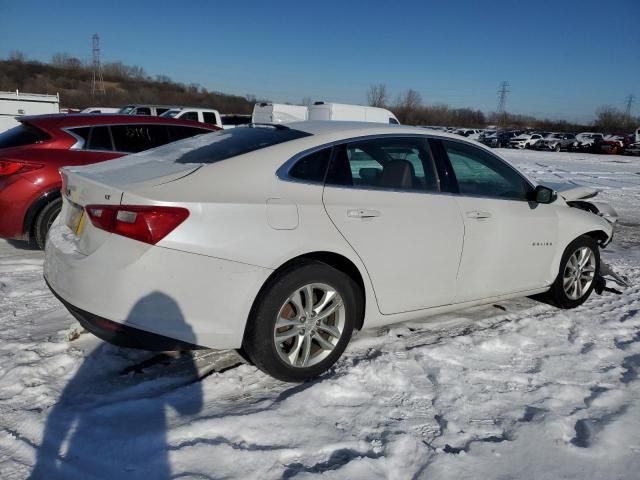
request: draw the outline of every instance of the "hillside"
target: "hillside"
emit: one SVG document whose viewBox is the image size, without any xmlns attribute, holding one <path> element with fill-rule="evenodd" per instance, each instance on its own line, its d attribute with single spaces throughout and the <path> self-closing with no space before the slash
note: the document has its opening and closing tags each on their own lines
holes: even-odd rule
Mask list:
<svg viewBox="0 0 640 480">
<path fill-rule="evenodd" d="M 72 57 L 61 55 L 50 64 L 19 59 L 0 60 L 0 91 L 18 90 L 31 93 L 60 93 L 61 107 L 82 109 L 91 106 L 120 106 L 130 103 L 143 103 L 196 106 L 217 109 L 225 113 L 251 113 L 254 99 L 210 91 L 196 84 L 187 85 L 174 82 L 165 76 L 158 76 L 154 79 L 145 75 L 144 69 L 137 67 L 131 67 L 118 63 L 104 65 L 105 95 L 98 95 L 92 100 L 91 91 L 92 70 Z"/>
</svg>

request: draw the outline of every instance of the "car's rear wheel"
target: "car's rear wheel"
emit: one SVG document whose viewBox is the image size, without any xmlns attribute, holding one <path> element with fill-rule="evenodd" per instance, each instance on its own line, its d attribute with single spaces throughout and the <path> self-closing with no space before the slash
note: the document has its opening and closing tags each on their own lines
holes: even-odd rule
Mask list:
<svg viewBox="0 0 640 480">
<path fill-rule="evenodd" d="M 560 152 L 561 151 L 561 147 L 560 144 L 556 144 L 555 149 L 556 152 Z"/>
<path fill-rule="evenodd" d="M 562 308 L 573 308 L 579 306 L 587 300 L 594 288 L 599 271 L 600 265 L 599 247 L 596 241 L 590 236 L 584 235 L 570 243 L 563 254 L 558 275 L 550 291 L 552 299 L 556 305 Z"/>
<path fill-rule="evenodd" d="M 313 261 L 302 261 L 292 265 L 276 275 L 263 290 L 250 316 L 242 348 L 257 367 L 272 376 L 284 381 L 298 382 L 317 376 L 331 367 L 341 355 L 349 342 L 357 317 L 362 309 L 358 306 L 361 296 L 358 286 L 348 275 L 324 263 Z"/>
<path fill-rule="evenodd" d="M 43 207 L 36 217 L 33 229 L 35 241 L 38 247 L 43 250 L 45 247 L 47 234 L 51 226 L 60 212 L 62 205 L 62 199 L 57 198 Z"/>
</svg>

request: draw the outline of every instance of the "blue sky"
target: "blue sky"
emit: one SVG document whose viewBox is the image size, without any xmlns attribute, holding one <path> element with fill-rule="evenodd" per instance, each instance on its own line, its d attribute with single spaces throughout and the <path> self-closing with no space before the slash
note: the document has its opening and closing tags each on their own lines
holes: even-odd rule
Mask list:
<svg viewBox="0 0 640 480">
<path fill-rule="evenodd" d="M 511 84 L 507 111 L 588 122 L 599 105 L 611 105 L 622 108 L 629 93 L 637 96 L 633 114 L 640 115 L 640 28 L 637 21 L 640 10 L 639 0 L 554 0 L 520 1 L 515 0 L 393 1 L 219 1 L 62 1 L 0 0 L 0 57 L 7 57 L 10 51 L 19 49 L 32 59 L 48 61 L 54 52 L 67 52 L 84 60 L 90 59 L 91 34 L 100 34 L 103 61 L 121 61 L 142 66 L 150 75 L 165 74 L 177 81 L 199 83 L 207 88 L 244 95 L 249 93 L 276 101 L 299 102 L 304 96 L 330 101 L 364 103 L 369 85 L 383 82 L 394 95 L 411 87 L 421 94 L 425 103 L 446 103 L 456 107 L 467 106 L 487 111 L 496 110 L 498 84 L 505 79 Z"/>
</svg>

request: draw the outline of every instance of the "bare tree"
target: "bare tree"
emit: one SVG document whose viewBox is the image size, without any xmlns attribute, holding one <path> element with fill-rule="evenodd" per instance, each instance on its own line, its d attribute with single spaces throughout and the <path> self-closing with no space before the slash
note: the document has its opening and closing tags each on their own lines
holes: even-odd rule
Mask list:
<svg viewBox="0 0 640 480">
<path fill-rule="evenodd" d="M 367 101 L 370 106 L 379 107 L 385 107 L 388 102 L 388 96 L 387 89 L 385 84 L 378 84 L 376 85 L 371 85 L 367 93 Z"/>
<path fill-rule="evenodd" d="M 24 62 L 26 58 L 24 53 L 22 51 L 18 50 L 14 50 L 9 53 L 9 60 L 12 61 L 20 62 Z"/>
</svg>

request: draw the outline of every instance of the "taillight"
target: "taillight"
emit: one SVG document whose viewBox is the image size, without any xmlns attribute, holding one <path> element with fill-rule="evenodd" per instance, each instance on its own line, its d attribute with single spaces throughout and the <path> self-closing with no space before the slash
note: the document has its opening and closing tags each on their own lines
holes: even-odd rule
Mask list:
<svg viewBox="0 0 640 480">
<path fill-rule="evenodd" d="M 113 233 L 151 244 L 156 244 L 185 220 L 189 215 L 189 210 L 179 207 L 153 206 L 109 205 L 90 205 L 86 207 L 86 211 L 93 225 L 97 228 Z"/>
<path fill-rule="evenodd" d="M 12 175 L 18 173 L 24 173 L 30 171 L 36 170 L 44 166 L 41 164 L 31 163 L 27 162 L 15 161 L 0 160 L 0 176 L 7 176 Z"/>
</svg>

